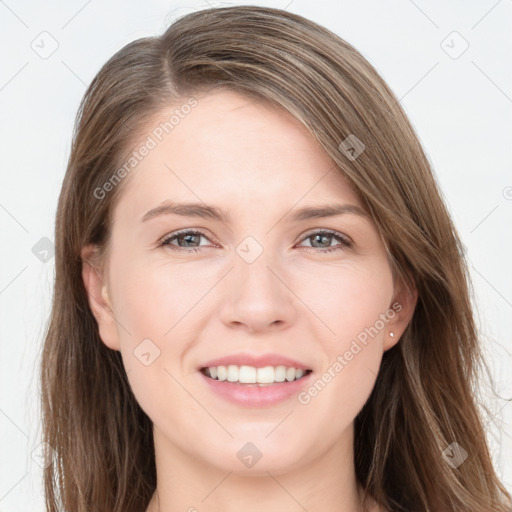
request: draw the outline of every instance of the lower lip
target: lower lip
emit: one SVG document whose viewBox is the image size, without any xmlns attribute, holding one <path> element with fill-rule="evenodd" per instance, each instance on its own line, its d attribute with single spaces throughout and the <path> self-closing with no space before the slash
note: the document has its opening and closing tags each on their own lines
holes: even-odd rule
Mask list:
<svg viewBox="0 0 512 512">
<path fill-rule="evenodd" d="M 199 372 L 211 390 L 231 402 L 241 406 L 252 407 L 260 407 L 269 406 L 285 400 L 297 394 L 309 383 L 312 372 L 297 380 L 289 382 L 275 383 L 271 385 L 259 386 L 256 384 L 241 384 L 213 379 Z"/>
</svg>

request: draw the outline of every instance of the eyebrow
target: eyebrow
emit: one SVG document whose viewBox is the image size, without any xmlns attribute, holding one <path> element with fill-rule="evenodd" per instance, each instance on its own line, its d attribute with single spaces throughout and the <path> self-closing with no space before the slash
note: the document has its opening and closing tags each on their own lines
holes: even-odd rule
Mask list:
<svg viewBox="0 0 512 512">
<path fill-rule="evenodd" d="M 160 205 L 150 210 L 142 217 L 141 221 L 144 222 L 162 215 L 179 215 L 177 216 L 211 219 L 221 222 L 231 223 L 231 215 L 221 208 L 207 205 L 203 203 L 175 203 L 165 202 Z M 367 212 L 357 205 L 347 204 L 333 204 L 329 205 L 311 206 L 295 210 L 289 220 L 294 222 L 318 218 L 324 218 L 346 214 L 351 214 L 363 217 L 369 217 Z"/>
</svg>

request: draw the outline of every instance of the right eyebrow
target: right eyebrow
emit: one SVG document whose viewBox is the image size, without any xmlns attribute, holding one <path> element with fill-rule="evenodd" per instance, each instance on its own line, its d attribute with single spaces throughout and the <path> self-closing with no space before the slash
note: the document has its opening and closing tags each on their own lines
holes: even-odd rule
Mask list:
<svg viewBox="0 0 512 512">
<path fill-rule="evenodd" d="M 223 222 L 230 222 L 230 215 L 220 208 L 218 208 L 201 203 L 171 203 L 167 201 L 150 210 L 142 217 L 141 221 L 144 222 L 161 215 L 168 215 L 172 214 L 187 217 L 207 218 Z"/>
</svg>

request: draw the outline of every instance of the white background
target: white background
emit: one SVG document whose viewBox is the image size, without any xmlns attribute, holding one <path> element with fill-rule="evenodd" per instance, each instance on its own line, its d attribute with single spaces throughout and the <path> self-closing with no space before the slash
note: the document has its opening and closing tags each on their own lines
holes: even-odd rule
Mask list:
<svg viewBox="0 0 512 512">
<path fill-rule="evenodd" d="M 140 37 L 161 34 L 175 17 L 190 11 L 208 7 L 208 3 L 149 0 L 114 1 L 84 0 L 37 2 L 33 1 L 0 0 L 0 45 L 2 58 L 0 69 L 0 138 L 1 144 L 0 185 L 0 512 L 44 511 L 40 468 L 30 455 L 40 441 L 38 406 L 38 359 L 51 303 L 54 259 L 43 263 L 31 250 L 45 236 L 53 242 L 55 210 L 69 152 L 74 115 L 85 89 L 104 62 L 125 44 Z M 509 269 L 512 251 L 512 174 L 511 170 L 512 80 L 512 0 L 430 2 L 417 0 L 369 1 L 332 1 L 278 0 L 252 3 L 287 9 L 320 23 L 351 43 L 373 64 L 400 99 L 417 132 L 432 163 L 456 225 L 467 249 L 473 279 L 478 320 L 498 394 L 510 398 L 512 388 L 512 275 Z M 508 488 L 512 490 L 511 431 L 512 405 L 503 399 L 495 399 L 486 391 L 487 403 L 498 423 L 486 426 L 497 467 Z M 45 31 L 59 44 L 57 50 L 45 60 L 31 48 L 45 38 L 45 49 L 52 48 L 50 36 L 40 34 Z M 470 46 L 459 58 L 451 58 L 463 48 L 463 41 L 451 32 L 457 31 Z M 210 1 L 212 6 L 229 4 Z"/>
</svg>

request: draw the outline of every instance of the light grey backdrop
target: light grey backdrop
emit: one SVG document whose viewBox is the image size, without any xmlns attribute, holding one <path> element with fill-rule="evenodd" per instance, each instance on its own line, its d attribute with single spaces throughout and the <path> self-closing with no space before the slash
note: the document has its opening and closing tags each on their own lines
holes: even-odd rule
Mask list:
<svg viewBox="0 0 512 512">
<path fill-rule="evenodd" d="M 125 44 L 137 38 L 161 33 L 176 16 L 208 6 L 205 1 L 185 2 L 155 0 L 105 1 L 94 0 L 46 1 L 0 0 L 0 38 L 2 59 L 0 69 L 0 139 L 2 147 L 0 169 L 0 224 L 1 230 L 0 305 L 0 512 L 44 511 L 41 484 L 40 433 L 38 406 L 38 361 L 45 325 L 50 311 L 54 263 L 52 251 L 55 209 L 70 147 L 73 120 L 82 94 L 103 63 Z M 417 130 L 434 168 L 448 205 L 465 244 L 471 267 L 479 322 L 498 392 L 505 397 L 511 397 L 512 276 L 509 268 L 512 251 L 512 174 L 511 170 L 512 81 L 512 0 L 430 2 L 417 0 L 365 1 L 279 0 L 253 3 L 288 9 L 328 27 L 357 48 L 375 66 L 396 93 Z M 512 489 L 511 434 L 512 404 L 491 398 L 486 403 L 502 426 L 486 425 L 497 467 L 508 488 Z M 230 4 L 210 0 L 211 7 Z"/>
</svg>

